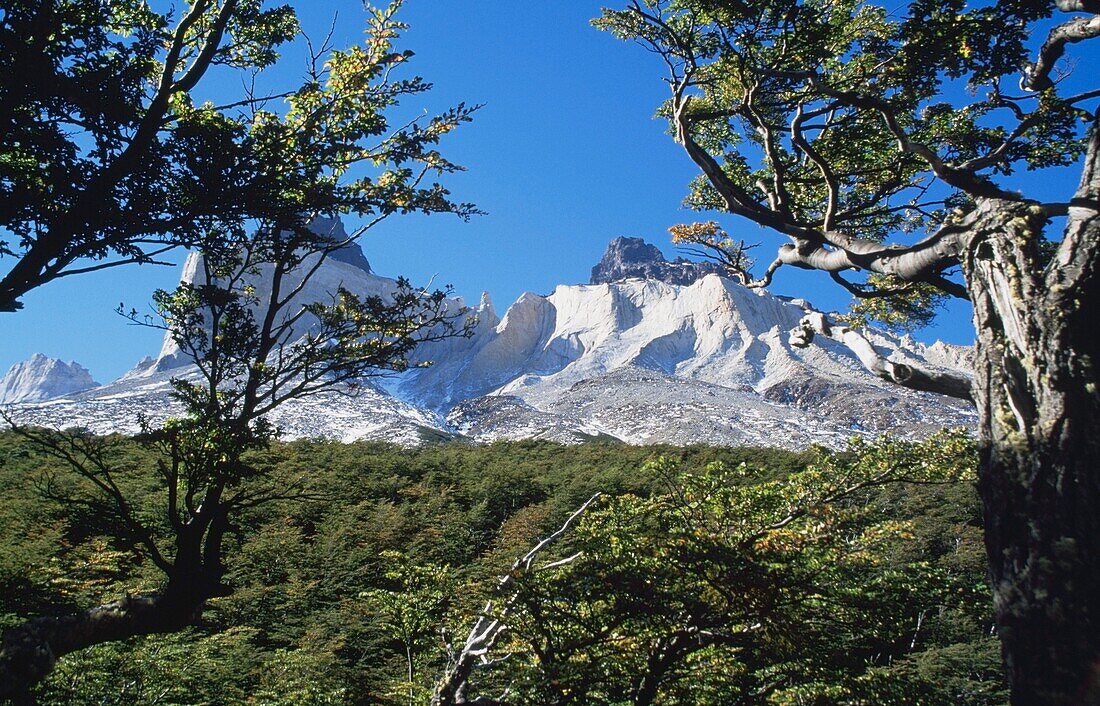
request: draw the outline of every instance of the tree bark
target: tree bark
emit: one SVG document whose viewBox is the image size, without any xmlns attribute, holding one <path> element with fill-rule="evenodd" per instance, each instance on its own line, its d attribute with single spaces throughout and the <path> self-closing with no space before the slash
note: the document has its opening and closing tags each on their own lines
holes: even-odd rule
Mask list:
<svg viewBox="0 0 1100 706">
<path fill-rule="evenodd" d="M 193 623 L 202 613 L 205 593 L 200 587 L 188 588 L 170 583 L 163 592 L 131 596 L 69 616 L 36 618 L 5 632 L 0 650 L 0 702 L 10 699 L 18 703 L 34 703 L 29 696 L 31 689 L 51 672 L 60 657 L 99 644 L 145 635 L 176 632 Z"/>
<path fill-rule="evenodd" d="M 981 463 L 978 486 L 985 507 L 985 531 L 997 622 L 1015 706 L 1100 704 L 1100 381 L 1096 366 L 1100 364 L 1100 285 L 1094 265 L 1085 268 L 1071 281 L 1058 280 L 1066 263 L 1046 263 L 1039 241 L 1045 220 L 1039 208 L 1012 202 L 984 200 L 963 260 L 963 268 L 972 297 L 977 337 L 974 393 L 981 419 Z M 1093 217 L 1066 230 L 1086 262 L 1096 263 L 1100 218 Z"/>
</svg>

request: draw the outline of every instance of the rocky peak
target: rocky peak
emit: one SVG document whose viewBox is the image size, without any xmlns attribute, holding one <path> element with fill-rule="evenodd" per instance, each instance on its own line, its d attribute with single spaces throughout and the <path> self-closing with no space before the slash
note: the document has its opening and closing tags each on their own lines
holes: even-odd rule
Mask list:
<svg viewBox="0 0 1100 706">
<path fill-rule="evenodd" d="M 605 252 L 602 262 L 618 262 L 626 265 L 652 263 L 663 263 L 667 261 L 659 248 L 646 242 L 641 238 L 618 236 L 610 242 Z"/>
<path fill-rule="evenodd" d="M 333 252 L 329 257 L 333 260 L 351 265 L 367 273 L 372 273 L 371 267 L 358 242 L 353 242 Z M 317 216 L 309 224 L 310 231 L 327 236 L 338 242 L 347 239 L 348 235 L 340 218 L 330 218 L 323 216 Z"/>
<path fill-rule="evenodd" d="M 76 362 L 68 363 L 37 353 L 27 360 L 13 365 L 0 381 L 0 403 L 6 404 L 39 402 L 99 386 L 88 370 Z"/>
<path fill-rule="evenodd" d="M 324 262 L 314 269 L 319 257 L 317 253 L 309 254 L 302 264 L 282 277 L 282 293 L 298 290 L 293 301 L 287 306 L 284 315 L 289 316 L 301 305 L 328 301 L 341 287 L 361 297 L 385 294 L 394 290 L 394 280 L 374 274 L 358 242 L 353 242 L 328 254 Z M 181 353 L 176 342 L 170 333 L 166 333 L 159 353 L 154 364 L 135 367 L 127 376 L 146 376 L 188 365 L 191 359 Z M 252 285 L 257 302 L 267 302 L 271 293 L 273 267 L 272 263 L 261 263 L 240 284 Z M 347 239 L 348 235 L 340 219 L 318 216 L 309 221 L 310 230 L 337 243 Z M 181 274 L 181 282 L 191 284 L 203 281 L 202 253 L 194 251 L 189 254 Z M 287 340 L 294 340 L 306 333 L 316 320 L 311 316 L 304 316 L 292 327 Z M 263 314 L 257 309 L 252 312 L 259 319 Z M 308 274 L 309 282 L 302 281 Z"/>
<path fill-rule="evenodd" d="M 715 263 L 703 262 L 692 262 L 680 257 L 670 263 L 658 248 L 640 238 L 618 236 L 610 242 L 600 262 L 592 269 L 590 284 L 604 284 L 633 279 L 650 279 L 678 285 L 689 285 L 710 273 L 722 274 L 722 268 Z"/>
</svg>

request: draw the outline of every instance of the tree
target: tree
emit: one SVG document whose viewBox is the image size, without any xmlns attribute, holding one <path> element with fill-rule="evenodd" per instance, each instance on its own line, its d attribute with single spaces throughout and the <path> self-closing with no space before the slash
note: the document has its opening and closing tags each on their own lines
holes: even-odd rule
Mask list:
<svg viewBox="0 0 1100 706">
<path fill-rule="evenodd" d="M 389 568 L 384 573 L 384 577 L 392 585 L 386 589 L 372 589 L 360 593 L 359 597 L 365 601 L 368 609 L 374 614 L 385 637 L 397 644 L 405 659 L 405 677 L 393 690 L 402 692 L 402 702 L 412 706 L 417 702 L 416 662 L 421 653 L 438 641 L 438 631 L 455 588 L 452 568 L 447 565 L 426 566 L 414 564 L 408 557 L 392 550 L 381 553 Z"/>
<path fill-rule="evenodd" d="M 971 301 L 977 335 L 973 396 L 980 414 L 981 461 L 980 486 L 997 623 L 1016 704 L 1100 703 L 1100 491 L 1100 398 L 1096 362 L 1100 349 L 1095 320 L 1100 294 L 1096 264 L 1100 248 L 1100 88 L 1087 62 L 1075 77 L 1058 64 L 1067 48 L 1100 37 L 1100 5 L 1093 1 L 972 3 L 917 0 L 901 11 L 854 0 L 761 0 L 634 0 L 623 10 L 606 10 L 596 24 L 655 52 L 667 66 L 672 97 L 662 109 L 677 140 L 702 173 L 688 197 L 691 206 L 724 210 L 789 237 L 762 280 L 786 266 L 822 271 L 882 316 L 903 309 L 925 314 L 946 296 Z M 1037 196 L 1034 179 L 1012 178 L 1020 169 L 1037 172 L 1054 167 L 1080 167 L 1079 187 L 1056 203 Z"/>
<path fill-rule="evenodd" d="M 500 581 L 501 605 L 488 605 L 441 684 L 433 704 L 796 704 L 800 703 L 997 704 L 1005 699 L 996 643 L 990 636 L 981 554 L 959 562 L 958 543 L 981 542 L 978 529 L 925 521 L 924 503 L 950 504 L 964 526 L 975 511 L 967 481 L 973 474 L 973 439 L 954 431 L 919 444 L 892 441 L 858 442 L 844 454 L 823 454 L 807 468 L 765 481 L 746 469 L 717 463 L 686 473 L 664 458 L 649 469 L 666 479 L 665 490 L 647 498 L 623 494 L 589 510 L 560 541 L 565 559 L 534 564 L 531 553 Z"/>
<path fill-rule="evenodd" d="M 18 432 L 69 468 L 66 474 L 47 474 L 42 480 L 44 491 L 72 508 L 82 508 L 108 520 L 121 541 L 163 573 L 160 587 L 69 615 L 36 617 L 5 632 L 0 650 L 0 698 L 24 699 L 62 656 L 89 646 L 141 635 L 179 631 L 200 618 L 207 600 L 227 594 L 226 539 L 242 512 L 271 501 L 306 498 L 300 483 L 275 483 L 258 455 L 279 433 L 264 416 L 287 401 L 329 391 L 350 392 L 368 378 L 407 367 L 410 353 L 424 343 L 464 333 L 463 310 L 443 291 L 424 291 L 400 279 L 393 291 L 368 296 L 342 289 L 323 302 L 302 301 L 302 293 L 329 255 L 390 214 L 415 210 L 470 215 L 472 206 L 451 202 L 441 185 L 420 186 L 426 174 L 456 170 L 433 149 L 440 137 L 470 116 L 462 107 L 391 132 L 384 114 L 402 95 L 420 93 L 428 87 L 420 78 L 398 80 L 391 72 L 411 55 L 392 49 L 402 27 L 390 10 L 373 11 L 365 46 L 330 52 L 315 81 L 288 98 L 289 110 L 282 116 L 256 109 L 246 123 L 233 122 L 213 107 L 192 108 L 178 91 L 173 108 L 181 123 L 172 138 L 196 139 L 195 159 L 219 162 L 219 173 L 248 168 L 253 150 L 266 155 L 264 180 L 280 192 L 269 212 L 242 212 L 224 202 L 203 219 L 194 243 L 200 247 L 201 278 L 154 296 L 157 314 L 147 320 L 131 310 L 132 319 L 164 328 L 192 365 L 171 384 L 184 413 L 157 428 L 147 426 L 139 441 L 156 455 L 159 506 L 136 505 L 126 481 L 132 461 L 118 438 L 15 427 Z M 318 207 L 326 216 L 343 210 L 370 215 L 373 220 L 350 237 L 310 225 Z M 349 167 L 367 159 L 378 169 L 349 181 L 342 178 Z M 217 22 L 221 15 L 204 16 L 205 9 L 189 22 Z M 117 4 L 90 4 L 85 7 L 115 13 Z M 218 12 L 245 12 L 227 1 Z M 155 22 L 144 9 L 134 23 Z M 329 200 L 316 202 L 309 196 L 316 188 Z M 232 53 L 256 47 L 231 43 Z"/>
<path fill-rule="evenodd" d="M 221 104 L 196 100 L 211 75 L 237 71 L 244 86 L 264 85 L 284 45 L 302 35 L 292 6 L 266 7 L 266 0 L 193 0 L 181 4 L 180 14 L 155 12 L 144 0 L 6 0 L 0 7 L 0 202 L 0 261 L 12 261 L 0 280 L 0 311 L 16 311 L 24 294 L 54 279 L 128 263 L 151 263 L 172 247 L 196 245 L 210 230 L 240 237 L 248 220 L 307 223 L 318 214 L 438 210 L 447 195 L 441 186 L 419 187 L 427 168 L 448 171 L 454 168 L 429 147 L 433 139 L 469 116 L 463 105 L 425 125 L 393 130 L 377 109 L 429 87 L 419 77 L 391 81 L 388 74 L 412 56 L 389 45 L 393 9 L 371 12 L 375 36 L 364 46 L 330 54 L 328 42 L 308 46 L 311 63 L 303 82 L 258 94 L 254 87 Z M 346 177 L 350 168 L 377 158 L 390 158 L 395 168 L 386 182 Z M 285 99 L 288 108 L 280 114 L 267 106 Z"/>
</svg>

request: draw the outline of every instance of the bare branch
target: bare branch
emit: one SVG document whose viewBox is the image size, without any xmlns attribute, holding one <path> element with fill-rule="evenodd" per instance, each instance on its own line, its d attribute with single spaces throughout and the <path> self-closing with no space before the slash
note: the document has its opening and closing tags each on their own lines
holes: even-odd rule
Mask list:
<svg viewBox="0 0 1100 706">
<path fill-rule="evenodd" d="M 806 118 L 803 105 L 799 104 L 791 124 L 791 134 L 793 142 L 817 167 L 826 185 L 828 192 L 827 204 L 821 228 L 826 232 L 834 229 L 839 202 L 839 188 L 837 179 L 831 167 L 811 145 L 803 133 L 803 123 Z"/>
<path fill-rule="evenodd" d="M 1041 91 L 1054 85 L 1050 77 L 1056 63 L 1063 55 L 1067 44 L 1077 43 L 1100 36 L 1100 10 L 1093 8 L 1090 12 L 1098 13 L 1091 17 L 1073 18 L 1053 28 L 1042 46 L 1034 63 L 1026 65 L 1020 86 L 1026 90 Z M 1082 10 L 1086 6 L 1093 6 L 1097 4 L 1088 0 L 1081 0 L 1065 4 L 1074 6 L 1073 10 Z"/>
<path fill-rule="evenodd" d="M 891 361 L 880 354 L 866 337 L 849 327 L 831 322 L 823 312 L 808 310 L 797 328 L 790 332 L 789 343 L 793 346 L 801 348 L 809 346 L 818 334 L 843 344 L 855 355 L 869 372 L 882 379 L 912 389 L 936 393 L 973 402 L 970 379 L 950 372 L 925 370 L 903 363 Z"/>
<path fill-rule="evenodd" d="M 761 278 L 745 283 L 745 286 L 751 288 L 762 288 L 771 284 L 774 274 L 784 263 L 782 259 L 776 258 L 768 267 Z"/>
<path fill-rule="evenodd" d="M 853 107 L 878 113 L 889 131 L 894 137 L 901 152 L 912 154 L 925 162 L 940 180 L 971 195 L 1010 200 L 1020 200 L 1019 195 L 1003 190 L 986 177 L 979 176 L 973 171 L 949 165 L 930 147 L 914 140 L 902 126 L 894 109 L 890 104 L 873 96 L 850 91 L 840 90 L 830 86 L 814 71 L 802 73 L 808 84 L 818 91 Z M 800 75 L 787 73 L 787 77 Z"/>
<path fill-rule="evenodd" d="M 218 14 L 198 54 L 191 65 L 180 79 L 172 84 L 171 92 L 186 92 L 192 90 L 206 72 L 219 48 L 229 21 L 238 4 L 238 0 L 224 0 L 224 4 Z"/>
<path fill-rule="evenodd" d="M 734 214 L 743 216 L 761 225 L 766 226 L 793 237 L 805 237 L 811 233 L 804 225 L 783 218 L 777 213 L 763 206 L 725 173 L 718 161 L 706 150 L 696 142 L 692 133 L 692 125 L 695 121 L 688 108 L 692 98 L 684 94 L 687 86 L 684 82 L 675 89 L 673 104 L 677 139 L 683 146 L 688 155 L 702 171 L 722 198 L 728 211 Z"/>
<path fill-rule="evenodd" d="M 157 249 L 152 252 L 119 260 L 114 260 L 81 268 L 73 268 L 60 271 L 55 275 L 54 279 L 60 279 L 68 276 L 93 272 L 128 264 L 135 264 L 169 266 L 175 265 L 175 263 L 155 259 L 157 255 L 176 249 L 177 245 L 169 245 Z"/>
<path fill-rule="evenodd" d="M 601 497 L 601 493 L 596 493 L 570 515 L 560 528 L 539 542 L 526 554 L 515 561 L 510 571 L 498 579 L 496 593 L 505 597 L 503 605 L 495 611 L 493 601 L 488 602 L 471 630 L 461 650 L 452 657 L 443 677 L 436 687 L 430 702 L 432 706 L 469 706 L 496 702 L 482 698 L 468 699 L 466 693 L 471 675 L 474 671 L 491 663 L 487 656 L 489 651 L 507 627 L 504 621 L 514 608 L 518 595 L 514 588 L 516 581 L 532 572 L 561 567 L 579 558 L 581 552 L 536 568 L 534 564 L 536 559 L 547 547 L 562 537 L 579 517 Z"/>
</svg>

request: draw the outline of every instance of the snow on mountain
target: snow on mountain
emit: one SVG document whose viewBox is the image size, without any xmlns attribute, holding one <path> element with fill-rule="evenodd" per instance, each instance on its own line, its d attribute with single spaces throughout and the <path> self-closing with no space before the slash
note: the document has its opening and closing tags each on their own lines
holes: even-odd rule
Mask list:
<svg viewBox="0 0 1100 706">
<path fill-rule="evenodd" d="M 870 375 L 846 348 L 824 339 L 807 348 L 790 347 L 786 335 L 804 315 L 804 304 L 748 288 L 712 273 L 680 279 L 685 268 L 662 268 L 649 247 L 618 238 L 610 247 L 601 276 L 618 271 L 622 279 L 587 285 L 561 285 L 548 297 L 526 292 L 499 317 L 487 293 L 471 311 L 478 319 L 471 336 L 423 346 L 417 357 L 434 364 L 366 385 L 353 395 L 334 392 L 285 405 L 273 417 L 288 438 L 307 436 L 383 439 L 408 443 L 459 435 L 476 440 L 542 438 L 571 442 L 595 438 L 613 438 L 632 443 L 756 444 L 800 448 L 815 443 L 837 445 L 854 432 L 893 432 L 917 437 L 945 425 L 973 425 L 974 409 L 957 400 L 904 389 Z M 167 385 L 172 376 L 189 375 L 189 367 L 169 340 L 157 358 L 146 360 L 114 383 L 55 402 L 18 406 L 25 421 L 67 425 L 77 423 L 99 431 L 135 431 L 139 413 L 157 421 L 172 412 Z M 375 275 L 358 248 L 325 262 L 298 298 L 303 303 L 327 299 L 340 286 L 362 295 L 392 291 L 394 280 Z M 937 342 L 928 346 L 880 331 L 868 331 L 871 342 L 889 357 L 916 365 L 966 370 L 969 350 Z M 192 255 L 182 274 L 187 281 L 199 281 L 202 260 Z M 253 284 L 262 295 L 267 285 L 262 274 Z M 638 263 L 649 276 L 636 278 Z"/>
<path fill-rule="evenodd" d="M 868 374 L 848 350 L 828 340 L 804 349 L 790 347 L 786 335 L 805 313 L 801 306 L 712 274 L 688 286 L 634 279 L 610 284 L 559 286 L 548 298 L 524 293 L 492 330 L 482 330 L 468 344 L 463 356 L 442 356 L 439 365 L 409 373 L 395 389 L 399 395 L 426 406 L 448 411 L 448 421 L 462 433 L 480 439 L 540 437 L 580 439 L 606 435 L 634 443 L 744 443 L 802 447 L 814 442 L 835 445 L 854 431 L 924 433 L 941 426 L 973 423 L 973 411 L 960 401 L 903 389 Z M 934 368 L 963 358 L 964 352 L 940 343 L 930 347 L 875 331 L 871 341 L 894 358 Z"/>
<path fill-rule="evenodd" d="M 286 439 L 325 437 L 347 442 L 365 438 L 384 440 L 409 445 L 447 437 L 446 424 L 440 415 L 411 405 L 393 397 L 370 384 L 363 384 L 354 390 L 348 389 L 324 393 L 298 400 L 275 411 L 270 417 Z M 116 433 L 133 434 L 142 430 L 141 420 L 155 427 L 183 410 L 170 396 L 170 380 L 174 378 L 194 379 L 193 369 L 181 367 L 174 369 L 126 376 L 96 389 L 36 404 L 13 405 L 9 409 L 17 421 L 23 424 L 65 428 L 79 426 L 99 434 Z"/>
<path fill-rule="evenodd" d="M 0 381 L 0 404 L 27 403 L 39 402 L 95 387 L 99 385 L 92 377 L 89 371 L 75 361 L 68 363 L 37 353 L 27 360 L 13 365 Z"/>
</svg>

